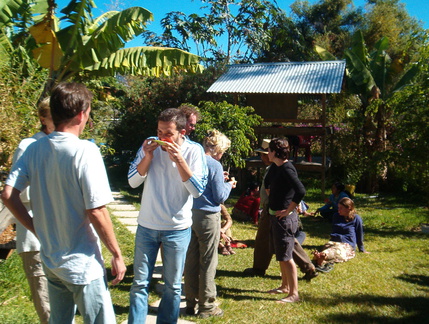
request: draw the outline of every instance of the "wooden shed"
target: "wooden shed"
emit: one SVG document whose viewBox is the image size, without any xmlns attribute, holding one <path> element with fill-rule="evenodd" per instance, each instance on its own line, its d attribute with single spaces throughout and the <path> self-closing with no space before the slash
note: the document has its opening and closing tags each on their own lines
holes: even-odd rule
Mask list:
<svg viewBox="0 0 429 324">
<path fill-rule="evenodd" d="M 233 94 L 237 96 L 245 96 L 248 105 L 253 106 L 257 114 L 263 117 L 265 122 L 282 123 L 291 123 L 294 127 L 258 127 L 254 129 L 260 141 L 263 137 L 287 136 L 316 136 L 320 138 L 322 154 L 320 161 L 316 162 L 310 161 L 293 161 L 297 170 L 320 173 L 322 186 L 322 196 L 325 191 L 325 174 L 329 166 L 326 154 L 326 137 L 333 133 L 333 129 L 326 126 L 326 116 L 327 94 L 341 93 L 345 70 L 345 61 L 301 62 L 292 62 L 245 64 L 230 65 L 227 70 L 207 91 Z M 320 113 L 315 119 L 303 119 L 298 116 L 299 101 L 303 96 L 319 98 L 320 106 Z M 250 159 L 246 165 L 258 167 L 262 166 L 260 162 Z"/>
</svg>

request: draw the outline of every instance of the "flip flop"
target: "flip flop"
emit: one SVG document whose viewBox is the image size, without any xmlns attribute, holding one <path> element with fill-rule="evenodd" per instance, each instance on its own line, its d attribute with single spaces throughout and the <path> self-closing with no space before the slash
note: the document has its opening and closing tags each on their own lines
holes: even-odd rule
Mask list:
<svg viewBox="0 0 429 324">
<path fill-rule="evenodd" d="M 320 266 L 316 266 L 316 271 L 324 273 L 327 273 L 331 271 L 332 269 L 333 271 L 333 264 L 331 263 L 327 263 L 324 265 Z"/>
<path fill-rule="evenodd" d="M 294 300 L 290 299 L 290 297 L 286 297 L 276 301 L 278 303 L 282 304 L 293 303 L 298 302 L 301 300 L 298 298 Z"/>
<path fill-rule="evenodd" d="M 272 295 L 277 294 L 286 294 L 289 292 L 286 292 L 278 288 L 274 288 L 276 289 L 272 289 L 268 291 L 265 292 Z"/>
</svg>

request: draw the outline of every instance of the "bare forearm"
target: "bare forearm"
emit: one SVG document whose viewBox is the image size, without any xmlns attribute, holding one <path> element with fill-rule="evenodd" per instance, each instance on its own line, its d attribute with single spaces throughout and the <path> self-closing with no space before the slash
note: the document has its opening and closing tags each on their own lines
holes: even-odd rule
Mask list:
<svg viewBox="0 0 429 324">
<path fill-rule="evenodd" d="M 221 211 L 222 219 L 226 221 L 222 228 L 222 229 L 225 233 L 232 225 L 232 219 L 229 213 L 228 212 L 226 207 L 222 204 L 221 205 Z"/>
<path fill-rule="evenodd" d="M 112 284 L 115 285 L 119 283 L 124 278 L 126 271 L 126 267 L 115 235 L 113 230 L 113 226 L 111 221 L 110 216 L 105 206 L 103 206 L 98 208 L 87 210 L 87 214 L 97 233 L 104 244 L 109 251 L 112 255 L 111 265 L 112 269 L 111 268 L 112 275 L 116 277 L 112 280 Z"/>
<path fill-rule="evenodd" d="M 103 206 L 98 208 L 87 210 L 87 213 L 90 220 L 101 240 L 106 247 L 109 251 L 114 257 L 121 257 L 121 252 L 113 230 L 113 227 L 107 207 Z"/>
<path fill-rule="evenodd" d="M 23 204 L 20 198 L 20 191 L 8 185 L 7 184 L 2 194 L 2 199 L 4 204 L 10 211 L 22 224 L 22 225 L 35 234 L 35 231 L 32 217 L 29 215 L 27 210 Z"/>
<path fill-rule="evenodd" d="M 192 177 L 193 174 L 185 160 L 183 159 L 182 161 L 178 162 L 176 162 L 177 167 L 182 180 L 184 182 L 188 180 Z"/>
<path fill-rule="evenodd" d="M 138 163 L 137 170 L 141 176 L 146 176 L 150 166 L 152 159 L 150 156 L 146 155 L 146 157 L 145 155 L 139 164 Z"/>
</svg>

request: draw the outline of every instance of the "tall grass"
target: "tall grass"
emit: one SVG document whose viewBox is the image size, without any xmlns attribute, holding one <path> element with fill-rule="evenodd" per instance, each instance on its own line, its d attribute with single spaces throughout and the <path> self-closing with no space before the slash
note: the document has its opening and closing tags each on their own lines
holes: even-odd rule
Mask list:
<svg viewBox="0 0 429 324">
<path fill-rule="evenodd" d="M 358 212 L 363 218 L 365 230 L 365 245 L 370 254 L 357 253 L 357 257 L 343 264 L 336 264 L 330 273 L 321 274 L 310 282 L 299 280 L 299 291 L 302 302 L 292 304 L 279 304 L 275 302 L 280 296 L 267 295 L 265 291 L 279 286 L 280 282 L 278 263 L 273 259 L 265 277 L 245 277 L 241 274 L 245 268 L 252 266 L 253 248 L 239 249 L 234 256 L 220 256 L 216 279 L 218 291 L 218 302 L 225 313 L 223 317 L 201 320 L 189 316 L 184 318 L 200 323 L 392 323 L 429 323 L 429 235 L 419 232 L 420 223 L 429 223 L 428 208 L 403 197 L 385 196 L 370 197 L 358 194 L 355 200 Z M 37 323 L 38 320 L 29 297 L 29 290 L 22 270 L 19 257 L 14 253 L 9 259 L 0 263 L 0 323 Z M 120 285 L 110 288 L 118 323 L 127 319 L 129 291 L 132 280 L 133 246 L 133 235 L 128 232 L 122 224 L 114 221 L 115 228 L 128 268 L 127 276 Z M 327 223 L 312 221 L 308 218 L 302 218 L 307 236 L 303 246 L 308 253 L 325 243 L 329 239 L 330 227 Z M 233 222 L 233 236 L 251 246 L 254 242 L 257 226 L 247 223 Z M 313 210 L 322 204 L 320 194 L 316 186 L 309 189 L 306 199 Z M 126 193 L 131 201 L 138 203 L 138 196 L 134 192 Z M 237 197 L 233 197 L 226 202 L 231 207 Z M 157 294 L 153 291 L 151 295 L 151 301 L 157 300 Z M 106 260 L 111 260 L 107 253 Z M 77 317 L 77 323 L 82 321 Z"/>
</svg>

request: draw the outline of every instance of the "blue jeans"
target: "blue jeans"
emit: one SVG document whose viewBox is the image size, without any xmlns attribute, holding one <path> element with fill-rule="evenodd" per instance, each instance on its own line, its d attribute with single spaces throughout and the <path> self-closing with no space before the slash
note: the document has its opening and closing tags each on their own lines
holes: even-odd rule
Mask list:
<svg viewBox="0 0 429 324">
<path fill-rule="evenodd" d="M 55 324 L 60 323 L 73 323 L 75 313 L 76 305 L 83 318 L 84 323 L 116 323 L 116 320 L 110 295 L 107 286 L 106 278 L 102 277 L 94 280 L 90 283 L 86 285 L 78 285 L 67 282 L 60 279 L 48 269 L 45 266 L 44 269 L 48 282 L 49 299 L 51 308 L 49 323 Z"/>
<path fill-rule="evenodd" d="M 148 298 L 149 286 L 152 276 L 159 248 L 161 243 L 163 247 L 163 274 L 165 283 L 161 302 L 158 308 L 157 323 L 177 323 L 180 309 L 181 293 L 181 281 L 184 268 L 185 259 L 191 235 L 191 229 L 164 231 L 148 229 L 139 225 L 137 229 L 135 243 L 134 270 L 134 278 L 130 293 L 130 307 L 128 323 L 145 323 L 148 310 Z"/>
</svg>

